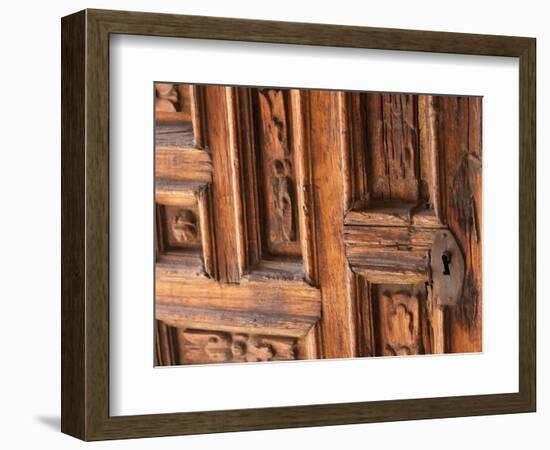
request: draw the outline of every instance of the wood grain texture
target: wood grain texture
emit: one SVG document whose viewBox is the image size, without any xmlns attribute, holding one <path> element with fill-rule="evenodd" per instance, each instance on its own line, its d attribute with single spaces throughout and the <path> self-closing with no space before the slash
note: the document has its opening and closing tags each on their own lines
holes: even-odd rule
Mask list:
<svg viewBox="0 0 550 450">
<path fill-rule="evenodd" d="M 338 92 L 324 91 L 310 91 L 306 96 L 309 107 L 309 120 L 308 125 L 310 146 L 316 150 L 311 154 L 315 201 L 319 279 L 319 283 L 322 288 L 323 314 L 319 325 L 323 342 L 322 349 L 322 357 L 329 358 L 354 357 L 356 349 L 356 333 L 353 319 L 355 302 L 351 299 L 351 275 L 345 255 L 343 237 L 344 228 L 344 193 L 343 186 L 338 177 L 333 175 L 342 173 L 342 152 L 338 150 L 342 144 L 340 130 L 340 123 L 344 118 L 339 107 L 343 94 Z M 323 130 L 323 133 L 316 133 L 311 130 Z"/>
<path fill-rule="evenodd" d="M 477 315 L 482 313 L 479 293 L 481 289 L 481 241 L 477 205 L 481 200 L 481 139 L 481 98 L 391 95 L 369 93 L 356 100 L 356 111 L 364 103 L 366 126 L 357 121 L 350 121 L 350 135 L 366 135 L 367 139 L 350 139 L 347 174 L 350 180 L 361 180 L 358 170 L 366 172 L 366 181 L 354 185 L 360 189 L 350 187 L 350 208 L 345 217 L 345 236 L 347 257 L 354 271 L 372 283 L 428 283 L 427 309 L 433 317 L 428 331 L 437 337 L 428 348 L 438 352 L 481 351 L 481 323 L 475 323 Z M 453 104 L 461 102 L 473 106 L 461 114 Z M 462 161 L 457 160 L 456 154 L 463 154 Z M 365 155 L 358 161 L 357 153 Z M 470 321 L 464 319 L 469 313 Z"/>
<path fill-rule="evenodd" d="M 372 282 L 386 282 L 395 281 L 403 283 L 411 283 L 429 280 L 430 258 L 429 252 L 433 245 L 435 235 L 432 229 L 414 229 L 402 227 L 378 227 L 346 226 L 344 237 L 347 258 L 354 272 L 363 276 Z"/>
<path fill-rule="evenodd" d="M 296 256 L 301 256 L 299 238 L 299 229 L 297 215 L 297 196 L 296 165 L 290 133 L 291 127 L 291 121 L 289 113 L 290 102 L 289 91 L 282 89 L 258 89 L 257 93 L 258 117 L 258 135 L 260 162 L 260 181 L 263 187 L 262 207 L 265 211 L 264 239 L 267 250 L 270 254 L 278 254 Z"/>
<path fill-rule="evenodd" d="M 414 95 L 392 94 L 366 94 L 367 136 L 367 145 L 370 150 L 368 182 L 369 186 L 369 200 L 375 200 L 413 202 L 418 200 L 419 147 L 418 142 L 418 130 L 416 108 L 417 101 Z"/>
<path fill-rule="evenodd" d="M 61 383 L 63 395 L 61 401 L 61 431 L 80 437 L 86 436 L 87 425 L 85 405 L 86 376 L 87 370 L 84 356 L 86 347 L 86 328 L 85 311 L 86 299 L 85 286 L 86 276 L 85 213 L 86 209 L 82 207 L 86 199 L 85 175 L 86 171 L 86 137 L 85 108 L 86 84 L 85 46 L 86 32 L 85 24 L 86 16 L 85 11 L 63 18 L 61 30 L 62 38 L 61 56 L 62 60 L 62 112 L 61 142 L 62 146 L 61 165 L 62 174 L 61 187 L 61 231 L 62 235 L 61 256 L 61 312 L 62 316 L 61 331 Z"/>
<path fill-rule="evenodd" d="M 536 39 L 528 39 L 520 58 L 520 102 L 519 109 L 520 134 L 519 156 L 520 160 L 519 215 L 519 296 L 520 301 L 519 316 L 519 354 L 519 389 L 532 411 L 536 410 L 536 253 Z"/>
<path fill-rule="evenodd" d="M 206 141 L 212 155 L 213 169 L 213 181 L 212 186 L 213 208 L 216 212 L 218 225 L 215 229 L 217 271 L 219 280 L 236 283 L 242 276 L 244 259 L 242 243 L 242 210 L 240 196 L 236 194 L 240 189 L 240 181 L 238 177 L 238 158 L 235 145 L 236 131 L 232 122 L 228 125 L 227 117 L 230 111 L 234 111 L 232 93 L 231 88 L 212 86 L 205 89 L 205 109 L 209 119 L 209 125 L 206 132 Z"/>
<path fill-rule="evenodd" d="M 175 329 L 167 325 L 161 321 L 156 320 L 155 327 L 156 332 L 155 343 L 155 364 L 164 366 L 169 365 L 176 365 L 178 362 L 177 333 Z"/>
<path fill-rule="evenodd" d="M 453 229 L 460 246 L 464 249 L 465 261 L 465 279 L 462 297 L 459 306 L 448 312 L 454 317 L 450 322 L 452 336 L 449 351 L 481 351 L 482 347 L 481 337 L 482 327 L 482 303 L 481 274 L 482 211 L 481 184 L 482 160 L 481 135 L 481 99 L 461 97 L 438 97 L 438 133 L 443 155 L 442 162 L 444 172 L 442 194 L 443 208 L 447 223 Z"/>
<path fill-rule="evenodd" d="M 248 88 L 232 88 L 232 114 L 227 119 L 228 126 L 235 130 L 235 140 L 239 191 L 235 195 L 240 193 L 239 206 L 243 211 L 240 240 L 243 253 L 243 275 L 248 278 L 269 277 L 292 279 L 305 279 L 314 284 L 315 270 L 312 207 L 311 180 L 309 165 L 309 146 L 304 142 L 303 119 L 298 91 L 278 90 L 278 94 L 269 94 L 262 107 L 260 90 Z M 212 119 L 206 118 L 205 123 Z"/>
<path fill-rule="evenodd" d="M 535 85 L 536 67 L 535 40 L 527 38 L 303 24 L 111 11 L 89 10 L 63 19 L 63 130 L 62 212 L 70 205 L 70 217 L 63 212 L 62 318 L 63 328 L 62 426 L 64 432 L 86 440 L 107 439 L 339 424 L 534 411 L 536 403 L 535 281 L 536 276 L 535 255 L 536 230 L 535 225 Z M 508 56 L 520 58 L 520 311 L 519 393 L 322 405 L 309 405 L 279 408 L 112 417 L 108 413 L 108 194 L 108 36 L 112 33 L 237 40 L 384 49 Z M 80 168 L 84 176 L 73 177 Z M 77 218 L 89 217 L 86 223 Z"/>
<path fill-rule="evenodd" d="M 306 181 L 308 172 L 302 146 L 291 148 L 291 137 L 297 126 L 292 119 L 289 90 L 278 90 L 261 105 L 261 90 L 245 88 L 185 85 L 191 93 L 201 93 L 191 104 L 203 113 L 194 117 L 192 128 L 203 130 L 205 149 L 177 145 L 187 130 L 176 127 L 178 118 L 171 118 L 170 141 L 156 138 L 156 190 L 157 216 L 156 299 L 157 339 L 171 341 L 156 343 L 159 349 L 179 346 L 179 358 L 157 357 L 164 365 L 245 361 L 237 358 L 217 358 L 207 361 L 204 351 L 188 352 L 184 345 L 195 346 L 184 334 L 190 329 L 204 334 L 224 348 L 228 341 L 220 336 L 233 335 L 269 336 L 287 341 L 289 336 L 311 340 L 309 330 L 320 319 L 320 291 L 307 285 L 300 254 L 302 247 L 308 249 L 310 244 L 302 245 L 298 227 L 304 227 L 304 240 L 312 238 L 304 210 L 299 212 L 297 207 L 307 205 L 306 200 L 295 191 Z M 296 357 L 314 357 L 314 345 L 300 342 L 302 350 Z M 230 279 L 223 275 L 223 265 L 239 268 L 239 274 Z M 229 243 L 236 252 L 226 252 L 223 260 L 213 250 Z M 181 337 L 175 345 L 172 334 L 162 331 L 168 327 Z M 157 131 L 166 129 L 166 122 L 156 120 Z M 278 172 L 280 162 L 293 176 Z M 169 89 L 177 90 L 180 85 L 172 84 Z M 223 178 L 222 186 L 215 185 Z"/>
<path fill-rule="evenodd" d="M 236 134 L 236 142 L 239 160 L 240 196 L 243 213 L 243 241 L 245 255 L 243 259 L 244 266 L 243 271 L 248 274 L 256 269 L 264 257 L 264 242 L 262 238 L 263 233 L 261 224 L 260 197 L 260 181 L 258 175 L 260 170 L 257 152 L 256 131 L 255 126 L 252 90 L 247 88 L 234 88 L 233 106 Z"/>
<path fill-rule="evenodd" d="M 309 106 L 306 93 L 302 90 L 294 89 L 290 91 L 292 118 L 292 130 L 297 182 L 296 186 L 297 196 L 297 205 L 301 251 L 301 260 L 303 264 L 303 271 L 304 279 L 313 286 L 318 286 L 318 263 L 314 197 L 314 193 L 311 162 L 312 158 L 312 150 L 307 127 L 309 126 Z"/>
<path fill-rule="evenodd" d="M 417 100 L 418 133 L 420 156 L 420 197 L 424 203 L 424 208 L 428 211 L 432 212 L 435 219 L 440 223 L 441 211 L 440 175 L 439 146 L 437 127 L 437 113 L 434 106 L 434 96 L 420 95 Z"/>
<path fill-rule="evenodd" d="M 535 39 L 524 37 L 475 34 L 353 26 L 240 19 L 203 16 L 183 16 L 183 15 L 89 9 L 85 11 L 90 19 L 101 23 L 104 30 L 121 33 L 132 33 L 148 35 L 229 40 L 272 43 L 376 49 L 481 55 L 521 57 L 530 45 L 534 45 Z"/>
<path fill-rule="evenodd" d="M 156 301 L 157 305 L 156 312 L 157 318 L 167 323 L 193 328 L 227 330 L 259 330 L 263 333 L 288 336 L 305 336 L 309 330 L 319 319 L 321 315 L 320 291 L 306 284 L 293 281 L 263 281 L 242 283 L 238 285 L 217 283 L 206 278 L 191 277 L 175 279 L 157 271 Z"/>
</svg>

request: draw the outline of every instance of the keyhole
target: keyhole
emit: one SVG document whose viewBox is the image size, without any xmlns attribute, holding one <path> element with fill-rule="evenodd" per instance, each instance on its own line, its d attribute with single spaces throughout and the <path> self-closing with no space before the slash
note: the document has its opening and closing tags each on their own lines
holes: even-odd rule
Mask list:
<svg viewBox="0 0 550 450">
<path fill-rule="evenodd" d="M 450 268 L 451 258 L 449 253 L 448 252 L 444 252 L 442 255 L 442 260 L 444 268 L 443 275 L 450 275 Z"/>
</svg>

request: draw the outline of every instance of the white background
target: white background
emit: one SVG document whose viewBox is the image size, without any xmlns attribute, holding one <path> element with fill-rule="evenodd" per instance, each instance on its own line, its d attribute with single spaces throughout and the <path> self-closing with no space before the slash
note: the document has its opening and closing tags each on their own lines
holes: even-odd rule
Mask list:
<svg viewBox="0 0 550 450">
<path fill-rule="evenodd" d="M 524 1 L 519 3 L 466 1 L 449 3 L 445 9 L 441 2 L 389 2 L 364 5 L 350 1 L 303 3 L 281 0 L 276 3 L 207 1 L 89 1 L 33 3 L 22 1 L 4 6 L 0 20 L 2 39 L 2 101 L 0 178 L 3 209 L 0 238 L 1 259 L 0 296 L 4 305 L 1 332 L 2 346 L 2 368 L 0 386 L 3 430 L 0 439 L 6 448 L 75 448 L 85 445 L 59 433 L 59 361 L 60 169 L 60 56 L 59 17 L 85 7 L 148 10 L 166 12 L 437 30 L 534 36 L 538 37 L 538 148 L 543 149 L 550 145 L 548 130 L 550 93 L 545 81 L 550 75 L 550 31 L 547 27 L 548 12 L 543 10 L 544 2 Z M 544 278 L 550 267 L 543 255 L 550 252 L 548 239 L 543 230 L 550 227 L 549 213 L 542 208 L 550 182 L 541 175 L 550 169 L 548 152 L 539 151 L 539 211 L 538 215 L 539 243 L 538 323 L 539 413 L 532 414 L 347 426 L 189 437 L 180 437 L 91 444 L 101 448 L 275 448 L 304 446 L 362 448 L 373 446 L 419 448 L 547 448 L 549 439 L 544 426 L 550 422 L 550 394 L 544 383 L 548 376 L 550 334 L 542 326 L 548 319 L 548 307 L 544 302 L 549 286 Z"/>
<path fill-rule="evenodd" d="M 518 260 L 518 211 L 502 208 L 503 197 L 516 206 L 518 201 L 518 59 L 507 58 L 314 48 L 310 47 L 127 36 L 114 36 L 111 43 L 110 102 L 110 181 L 110 245 L 110 412 L 114 415 L 123 415 L 381 400 L 514 392 L 518 391 L 518 266 L 509 262 Z M 483 96 L 483 354 L 449 355 L 259 364 L 156 368 L 151 364 L 154 347 L 153 321 L 154 276 L 153 207 L 154 203 L 153 100 L 151 89 L 155 80 L 183 80 L 191 82 L 238 83 L 249 85 L 327 87 L 356 90 L 426 92 Z"/>
</svg>

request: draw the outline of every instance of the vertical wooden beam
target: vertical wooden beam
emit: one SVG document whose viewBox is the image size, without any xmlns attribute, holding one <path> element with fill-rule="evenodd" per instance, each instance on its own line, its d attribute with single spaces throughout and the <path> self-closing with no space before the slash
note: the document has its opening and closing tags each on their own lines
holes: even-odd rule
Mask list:
<svg viewBox="0 0 550 450">
<path fill-rule="evenodd" d="M 482 285 L 481 273 L 482 267 L 481 256 L 482 229 L 481 214 L 482 210 L 481 185 L 482 166 L 481 151 L 481 115 L 482 99 L 478 97 L 445 97 L 437 97 L 439 121 L 438 130 L 439 150 L 442 155 L 443 186 L 441 190 L 446 220 L 462 248 L 465 256 L 465 277 L 462 298 L 458 306 L 448 308 L 446 312 L 449 316 L 449 341 L 446 345 L 448 352 L 477 352 L 482 350 Z"/>
<path fill-rule="evenodd" d="M 437 136 L 437 114 L 434 105 L 434 96 L 420 95 L 418 98 L 418 123 L 420 155 L 420 178 L 421 182 L 420 191 L 421 198 L 427 203 L 426 208 L 434 211 L 435 216 L 441 220 L 440 178 L 439 169 L 440 165 L 439 160 L 439 151 Z"/>
<path fill-rule="evenodd" d="M 365 277 L 354 275 L 354 289 L 356 293 L 357 304 L 356 311 L 357 334 L 358 356 L 365 357 L 371 357 L 376 355 L 376 345 L 374 331 L 375 321 L 373 303 L 373 285 L 367 281 Z"/>
<path fill-rule="evenodd" d="M 175 334 L 175 329 L 159 320 L 155 320 L 155 326 L 156 334 L 155 338 L 156 358 L 156 365 L 160 366 L 175 365 L 180 363 L 178 356 L 177 341 Z"/>
<path fill-rule="evenodd" d="M 194 139 L 194 145 L 199 148 L 203 148 L 205 145 L 205 129 L 204 125 L 206 121 L 204 107 L 204 88 L 201 86 L 193 85 L 189 85 L 189 94 L 191 118 L 193 127 Z"/>
<path fill-rule="evenodd" d="M 313 326 L 310 330 L 305 336 L 297 340 L 297 359 L 304 360 L 308 360 L 315 359 L 319 358 L 319 351 L 317 341 L 318 330 L 316 326 Z"/>
<path fill-rule="evenodd" d="M 366 94 L 355 92 L 350 92 L 340 96 L 340 102 L 339 107 L 341 116 L 347 118 L 342 121 L 342 146 L 344 151 L 343 160 L 344 195 L 345 199 L 346 210 L 352 208 L 358 202 L 368 199 L 367 174 L 367 121 L 365 104 Z"/>
<path fill-rule="evenodd" d="M 446 307 L 438 305 L 436 299 L 433 298 L 431 288 L 427 288 L 426 297 L 427 297 L 425 307 L 424 328 L 427 332 L 424 333 L 424 339 L 429 341 L 429 345 L 424 346 L 430 350 L 426 350 L 427 353 L 434 354 L 438 354 L 445 353 L 446 338 L 445 333 L 445 311 Z"/>
<path fill-rule="evenodd" d="M 290 94 L 292 117 L 292 140 L 294 148 L 296 169 L 297 206 L 301 252 L 304 268 L 304 277 L 310 284 L 318 286 L 317 251 L 316 240 L 316 229 L 314 209 L 314 199 L 311 160 L 312 154 L 308 128 L 309 112 L 306 90 L 292 90 Z"/>
<path fill-rule="evenodd" d="M 309 139 L 312 150 L 311 154 L 314 183 L 319 265 L 319 281 L 322 293 L 322 317 L 320 325 L 324 353 L 323 358 L 352 357 L 356 355 L 356 338 L 353 306 L 350 300 L 350 276 L 342 237 L 344 232 L 344 194 L 342 176 L 342 162 L 341 139 L 342 121 L 346 119 L 341 115 L 338 107 L 342 93 L 327 91 L 310 91 L 306 94 L 309 102 Z"/>
<path fill-rule="evenodd" d="M 257 164 L 256 132 L 254 125 L 254 114 L 251 88 L 234 88 L 234 107 L 237 130 L 237 142 L 240 174 L 241 202 L 243 213 L 243 236 L 245 256 L 243 260 L 243 272 L 250 273 L 261 260 L 262 250 L 259 202 L 259 186 Z"/>
<path fill-rule="evenodd" d="M 302 260 L 305 280 L 315 286 L 319 286 L 316 229 L 314 206 L 314 199 L 311 156 L 311 144 L 309 138 L 309 105 L 306 91 L 297 89 L 290 91 L 291 128 L 293 148 L 295 156 L 296 174 L 297 208 Z M 319 343 L 320 328 L 316 324 L 306 336 L 298 341 L 298 358 L 303 359 L 315 359 L 321 357 Z"/>
<path fill-rule="evenodd" d="M 244 254 L 242 246 L 242 207 L 241 203 L 238 161 L 235 126 L 235 112 L 233 98 L 233 93 L 230 88 L 219 86 L 206 86 L 204 90 L 204 95 L 207 121 L 205 133 L 208 146 L 212 155 L 213 175 L 212 192 L 215 215 L 214 220 L 216 224 L 214 232 L 215 236 L 217 271 L 220 281 L 227 282 L 238 282 L 241 277 Z"/>
<path fill-rule="evenodd" d="M 214 229 L 213 214 L 211 208 L 212 204 L 211 195 L 211 189 L 209 185 L 200 189 L 198 193 L 198 205 L 200 232 L 204 265 L 204 270 L 210 277 L 217 278 L 216 267 L 215 263 L 216 259 L 215 254 Z"/>
</svg>

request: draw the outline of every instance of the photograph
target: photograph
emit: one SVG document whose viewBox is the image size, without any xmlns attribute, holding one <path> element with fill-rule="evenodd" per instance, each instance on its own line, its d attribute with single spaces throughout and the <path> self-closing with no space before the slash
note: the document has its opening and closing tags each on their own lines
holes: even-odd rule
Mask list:
<svg viewBox="0 0 550 450">
<path fill-rule="evenodd" d="M 154 166 L 155 318 L 155 366 L 448 354 L 482 352 L 482 160 L 482 96 L 323 90 L 295 87 L 213 85 L 158 81 L 154 82 Z"/>
<path fill-rule="evenodd" d="M 464 0 L 447 9 L 435 0 L 376 2 L 322 2 L 223 0 L 133 2 L 129 0 L 29 2 L 6 2 L 2 11 L 2 165 L 1 277 L 3 361 L 0 449 L 245 450 L 392 448 L 412 450 L 549 449 L 550 391 L 543 386 L 550 374 L 550 341 L 546 297 L 550 297 L 550 237 L 550 208 L 536 208 L 550 191 L 550 150 L 550 126 L 550 91 L 550 26 L 544 2 L 530 0 L 509 4 Z"/>
</svg>

